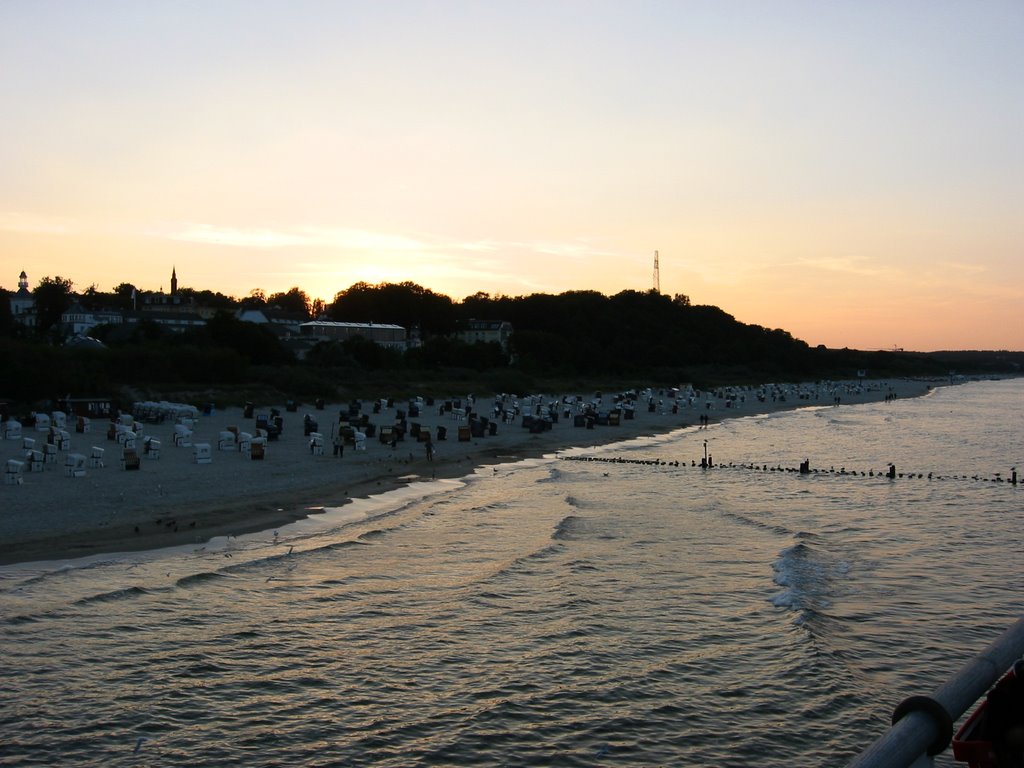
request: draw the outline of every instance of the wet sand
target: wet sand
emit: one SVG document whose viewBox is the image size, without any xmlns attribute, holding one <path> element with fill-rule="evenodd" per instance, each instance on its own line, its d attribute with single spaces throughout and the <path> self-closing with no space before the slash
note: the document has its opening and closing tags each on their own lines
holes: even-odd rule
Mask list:
<svg viewBox="0 0 1024 768">
<path fill-rule="evenodd" d="M 522 413 L 535 413 L 537 403 L 559 402 L 559 420 L 548 430 L 537 434 L 522 426 L 522 416 L 496 425 L 496 433 L 460 440 L 457 432 L 468 422 L 442 410 L 443 397 L 408 419 L 433 435 L 434 459 L 428 462 L 426 444 L 407 434 L 394 448 L 375 435 L 366 439 L 364 451 L 347 445 L 341 458 L 332 454 L 333 427 L 346 404 L 326 404 L 322 410 L 301 405 L 295 413 L 277 405 L 285 424 L 280 437 L 267 443 L 264 460 L 254 460 L 238 449 L 218 450 L 218 435 L 230 427 L 255 434 L 254 420 L 235 407 L 200 416 L 194 427 L 192 443 L 210 443 L 212 462 L 195 464 L 193 448 L 174 446 L 174 422 L 144 423 L 138 443 L 139 470 L 121 469 L 121 445 L 107 437 L 108 422 L 93 420 L 90 433 L 77 433 L 69 418 L 70 449 L 62 452 L 40 472 L 23 471 L 21 484 L 0 484 L 0 564 L 81 557 L 100 553 L 136 551 L 207 541 L 212 537 L 273 529 L 350 499 L 379 494 L 418 479 L 464 477 L 479 467 L 554 453 L 565 448 L 599 445 L 698 425 L 703 415 L 711 422 L 801 407 L 833 405 L 836 397 L 845 405 L 922 395 L 941 382 L 887 380 L 806 385 L 778 385 L 777 389 L 734 388 L 732 401 L 706 392 L 694 400 L 671 400 L 663 390 L 654 391 L 637 401 L 632 419 L 621 418 L 618 425 L 575 426 L 577 406 L 565 405 L 561 394 L 518 399 Z M 0 461 L 24 458 L 23 438 L 35 439 L 38 451 L 48 434 L 24 425 L 21 439 L 0 440 Z M 94 446 L 103 449 L 105 467 L 87 467 L 83 477 L 66 477 L 65 460 L 70 452 L 89 456 Z M 362 410 L 378 430 L 395 423 L 397 410 L 410 411 L 407 400 L 372 414 L 372 402 L 364 400 Z M 313 455 L 302 422 L 306 414 L 316 421 L 324 439 L 324 455 Z M 472 411 L 493 421 L 494 397 L 477 398 Z M 144 436 L 160 440 L 159 458 L 146 457 L 142 449 Z M 606 393 L 599 407 L 606 411 L 616 406 Z M 447 431 L 445 440 L 437 440 L 438 426 Z M 256 407 L 256 413 L 269 413 L 270 405 Z M 583 393 L 583 402 L 593 402 L 595 395 Z"/>
</svg>

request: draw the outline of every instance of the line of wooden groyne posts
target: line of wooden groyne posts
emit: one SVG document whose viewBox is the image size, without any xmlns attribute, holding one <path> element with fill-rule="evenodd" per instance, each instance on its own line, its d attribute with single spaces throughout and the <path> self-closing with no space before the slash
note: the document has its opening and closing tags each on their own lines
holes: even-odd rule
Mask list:
<svg viewBox="0 0 1024 768">
<path fill-rule="evenodd" d="M 727 469 L 800 474 L 805 475 L 815 474 L 857 477 L 871 477 L 890 480 L 901 479 L 953 480 L 1000 483 L 1006 483 L 1012 486 L 1018 486 L 1018 473 L 1015 467 L 1010 469 L 1008 476 L 1004 477 L 1002 472 L 994 472 L 987 476 L 975 474 L 971 475 L 943 474 L 916 472 L 911 473 L 897 472 L 896 464 L 889 464 L 886 471 L 857 471 L 831 467 L 827 469 L 811 468 L 809 458 L 802 461 L 798 467 L 770 466 L 766 464 L 742 463 L 715 464 L 711 456 L 702 457 L 701 460 L 682 461 L 674 460 L 575 455 L 559 455 L 559 459 L 564 461 L 597 462 L 612 464 L 628 464 L 661 467 L 693 467 L 705 470 L 716 470 Z"/>
</svg>

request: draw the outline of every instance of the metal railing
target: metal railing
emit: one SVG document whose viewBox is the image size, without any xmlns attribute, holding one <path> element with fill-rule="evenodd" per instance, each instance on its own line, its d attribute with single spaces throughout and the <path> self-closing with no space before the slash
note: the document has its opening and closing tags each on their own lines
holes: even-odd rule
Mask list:
<svg viewBox="0 0 1024 768">
<path fill-rule="evenodd" d="M 953 677 L 928 696 L 912 696 L 899 705 L 893 715 L 893 724 L 889 731 L 871 745 L 849 764 L 847 768 L 907 768 L 911 766 L 932 764 L 928 756 L 940 753 L 948 747 L 953 735 L 953 724 L 1003 676 L 1024 653 L 1024 618 L 1021 618 L 966 665 Z"/>
</svg>

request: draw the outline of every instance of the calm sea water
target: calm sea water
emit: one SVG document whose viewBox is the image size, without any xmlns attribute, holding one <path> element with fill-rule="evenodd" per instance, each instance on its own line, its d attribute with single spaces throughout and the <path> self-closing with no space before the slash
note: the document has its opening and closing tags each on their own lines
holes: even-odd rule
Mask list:
<svg viewBox="0 0 1024 768">
<path fill-rule="evenodd" d="M 425 484 L 337 509 L 273 532 L 170 551 L 0 568 L 0 765 L 417 766 L 841 766 L 885 729 L 893 705 L 909 694 L 930 692 L 1024 612 L 1023 488 L 994 480 L 1024 466 L 1024 380 L 966 384 L 887 404 L 817 408 L 731 422 L 574 454 L 605 461 L 535 460 L 489 468 L 462 482 Z M 795 467 L 806 458 L 818 472 L 803 476 L 771 468 Z M 705 439 L 717 469 L 689 466 L 703 455 Z M 891 461 L 904 478 L 879 478 Z"/>
</svg>

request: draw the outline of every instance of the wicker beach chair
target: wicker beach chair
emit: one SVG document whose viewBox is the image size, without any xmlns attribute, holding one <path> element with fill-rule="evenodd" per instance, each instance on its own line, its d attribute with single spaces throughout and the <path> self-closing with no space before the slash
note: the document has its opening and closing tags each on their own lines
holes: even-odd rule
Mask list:
<svg viewBox="0 0 1024 768">
<path fill-rule="evenodd" d="M 143 454 L 147 459 L 156 460 L 160 458 L 161 446 L 161 441 L 151 437 L 147 437 L 143 442 Z"/>
<path fill-rule="evenodd" d="M 193 461 L 197 464 L 208 464 L 212 463 L 211 445 L 208 443 L 196 443 L 193 447 Z"/>
<path fill-rule="evenodd" d="M 175 424 L 174 431 L 173 442 L 176 447 L 192 447 L 192 429 L 186 425 L 180 424 Z"/>
<path fill-rule="evenodd" d="M 27 472 L 40 472 L 44 471 L 45 458 L 43 452 L 35 449 L 24 452 L 24 461 L 27 466 Z"/>
<path fill-rule="evenodd" d="M 104 449 L 96 446 L 91 447 L 91 452 L 88 463 L 90 468 L 101 468 L 105 467 L 104 458 Z"/>
<path fill-rule="evenodd" d="M 86 476 L 86 457 L 80 453 L 68 453 L 65 459 L 64 473 L 66 477 L 77 478 Z"/>
<path fill-rule="evenodd" d="M 13 485 L 19 485 L 23 484 L 23 476 L 22 472 L 23 466 L 23 462 L 13 459 L 8 459 L 5 466 L 4 477 L 4 484 Z"/>
<path fill-rule="evenodd" d="M 122 450 L 121 465 L 122 469 L 128 471 L 135 470 L 139 470 L 141 466 L 140 459 L 137 451 L 134 448 L 130 449 L 126 448 Z"/>
</svg>

